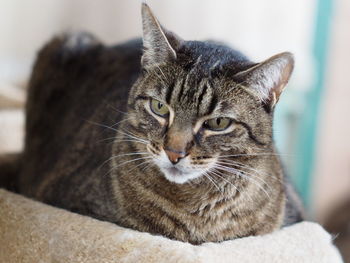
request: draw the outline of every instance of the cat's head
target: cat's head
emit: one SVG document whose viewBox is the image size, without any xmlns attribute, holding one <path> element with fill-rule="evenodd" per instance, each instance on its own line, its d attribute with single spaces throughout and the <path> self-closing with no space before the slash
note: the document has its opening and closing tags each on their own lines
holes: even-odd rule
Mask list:
<svg viewBox="0 0 350 263">
<path fill-rule="evenodd" d="M 287 83 L 293 68 L 293 56 L 289 53 L 278 54 L 261 63 L 252 63 L 245 56 L 224 45 L 211 42 L 185 41 L 161 26 L 147 5 L 143 3 L 142 10 L 144 52 L 141 61 L 143 73 L 131 90 L 128 103 L 129 122 L 128 131 L 140 140 L 134 143 L 139 150 L 149 153 L 152 160 L 169 181 L 183 183 L 193 179 L 203 177 L 214 169 L 218 169 L 234 155 L 238 156 L 259 151 L 259 149 L 268 149 L 272 147 L 272 117 L 274 107 L 283 89 Z"/>
</svg>

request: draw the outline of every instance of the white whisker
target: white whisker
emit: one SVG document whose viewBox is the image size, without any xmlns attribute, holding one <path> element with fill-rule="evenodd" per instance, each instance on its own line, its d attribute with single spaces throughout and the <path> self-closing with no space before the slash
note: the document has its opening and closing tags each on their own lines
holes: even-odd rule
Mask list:
<svg viewBox="0 0 350 263">
<path fill-rule="evenodd" d="M 119 124 L 123 122 L 128 121 L 134 119 L 134 117 L 129 117 L 131 118 L 127 118 L 120 121 L 116 123 L 109 127 L 114 127 Z"/>
<path fill-rule="evenodd" d="M 263 152 L 265 153 L 261 153 L 245 154 L 240 154 L 224 155 L 219 156 L 222 157 L 234 157 L 255 156 L 294 156 L 290 154 L 284 154 L 272 153 L 274 152 L 269 153 Z"/>
<path fill-rule="evenodd" d="M 235 188 L 235 190 L 239 192 L 238 188 L 231 182 L 216 172 L 220 172 L 218 171 L 214 168 L 215 169 L 209 172 L 213 174 L 216 176 L 217 176 L 229 184 L 233 187 Z"/>
<path fill-rule="evenodd" d="M 129 163 L 144 159 L 150 159 L 154 157 L 149 156 L 151 157 L 147 157 L 147 156 L 145 157 L 137 158 L 130 160 L 128 160 L 122 163 L 118 164 L 114 166 L 105 174 L 102 176 L 107 176 L 109 174 L 114 170 L 117 168 Z"/>
<path fill-rule="evenodd" d="M 115 169 L 116 168 L 132 162 L 134 162 L 138 160 L 145 159 L 150 159 L 154 157 L 149 156 L 151 157 L 143 157 L 130 160 L 124 162 L 113 167 L 112 169 Z"/>
<path fill-rule="evenodd" d="M 121 131 L 106 125 L 97 123 L 96 122 L 88 121 L 89 123 L 102 127 L 109 129 L 110 129 L 117 132 L 129 137 L 130 138 L 141 141 L 148 143 L 148 141 L 139 137 L 134 134 L 130 133 L 132 132 L 125 131 Z"/>
<path fill-rule="evenodd" d="M 243 194 L 238 188 L 238 187 L 231 182 L 225 178 L 224 179 L 224 174 L 220 172 L 220 171 L 215 168 L 214 169 L 214 174 L 231 185 L 231 186 L 235 188 L 237 192 L 241 193 L 243 196 Z M 244 193 L 248 196 L 252 203 L 253 203 L 253 199 L 250 194 L 249 194 L 247 190 L 246 192 Z"/>
<path fill-rule="evenodd" d="M 126 172 L 128 173 L 139 167 L 143 165 L 152 163 L 154 161 L 152 160 L 147 160 L 135 166 L 131 169 Z"/>
<path fill-rule="evenodd" d="M 129 153 L 121 154 L 113 156 L 112 156 L 106 160 L 100 165 L 98 169 L 102 168 L 106 163 L 110 161 L 119 157 L 127 156 L 136 155 L 145 155 L 150 153 L 146 152 L 135 152 L 133 153 Z"/>
<path fill-rule="evenodd" d="M 144 144 L 147 144 L 145 145 L 149 144 L 149 142 L 145 142 L 134 139 L 125 139 L 123 140 L 116 140 L 113 142 L 136 142 Z M 113 138 L 108 138 L 111 139 Z"/>
<path fill-rule="evenodd" d="M 225 171 L 229 173 L 235 174 L 235 175 L 243 177 L 255 183 L 255 185 L 259 188 L 266 194 L 269 199 L 271 199 L 271 198 L 268 192 L 264 189 L 260 183 L 251 176 L 246 176 L 248 175 L 252 175 L 250 174 L 240 170 L 235 169 L 231 167 L 224 166 L 219 164 L 214 165 L 217 169 Z M 268 187 L 270 188 L 270 187 L 265 181 L 258 177 L 254 177 L 257 179 L 261 180 L 261 184 L 262 183 Z"/>
<path fill-rule="evenodd" d="M 147 143 L 148 143 L 150 142 L 146 140 L 137 136 L 136 135 L 126 131 L 122 131 L 118 130 L 117 132 L 122 134 L 130 138 L 141 141 Z"/>
<path fill-rule="evenodd" d="M 218 191 L 222 193 L 222 189 L 215 183 L 213 178 L 211 178 L 209 174 L 206 172 L 204 172 L 203 175 L 216 187 Z"/>
<path fill-rule="evenodd" d="M 232 171 L 234 172 L 243 173 L 250 176 L 254 176 L 256 179 L 260 180 L 260 182 L 268 186 L 269 188 L 269 186 L 262 178 L 258 177 L 257 176 L 257 175 L 249 173 L 245 171 L 238 169 L 232 168 L 234 167 L 229 167 L 225 165 L 221 165 L 219 164 L 217 165 L 223 168 L 228 169 L 227 171 L 233 170 Z"/>
<path fill-rule="evenodd" d="M 224 161 L 217 161 L 217 163 L 225 165 L 231 165 L 237 167 L 238 167 L 249 170 L 256 173 L 251 175 L 258 176 L 264 175 L 265 177 L 268 176 L 274 180 L 276 180 L 280 182 L 283 182 L 280 178 L 276 177 L 270 176 L 265 172 L 260 171 L 253 168 L 249 166 L 227 159 L 220 159 Z M 240 171 L 243 171 L 241 170 L 237 169 Z"/>
<path fill-rule="evenodd" d="M 113 108 L 111 109 L 119 113 L 127 115 L 129 113 L 121 111 L 114 107 L 108 103 L 107 102 L 107 106 L 110 106 L 108 107 Z"/>
<path fill-rule="evenodd" d="M 98 123 L 88 120 L 87 121 L 88 123 L 96 125 L 102 127 L 113 130 L 114 131 L 118 131 L 118 130 L 106 125 Z"/>
<path fill-rule="evenodd" d="M 152 160 L 150 160 L 145 167 L 142 168 L 142 171 L 147 171 L 145 170 L 151 167 L 151 165 L 155 162 Z"/>
</svg>

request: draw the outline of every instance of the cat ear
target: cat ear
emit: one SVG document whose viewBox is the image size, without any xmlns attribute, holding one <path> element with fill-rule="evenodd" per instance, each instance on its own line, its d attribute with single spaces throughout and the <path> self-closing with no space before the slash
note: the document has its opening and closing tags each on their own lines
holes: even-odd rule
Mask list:
<svg viewBox="0 0 350 263">
<path fill-rule="evenodd" d="M 147 4 L 143 3 L 142 6 L 142 14 L 143 36 L 143 46 L 144 50 L 141 62 L 142 66 L 146 69 L 165 63 L 170 60 L 175 59 L 177 55 L 175 50 L 180 46 L 181 39 L 173 33 L 166 30 L 161 26 Z"/>
<path fill-rule="evenodd" d="M 242 72 L 237 73 L 234 77 L 239 81 L 240 81 L 254 90 L 253 92 L 267 105 L 272 109 L 278 101 L 280 95 L 287 84 L 293 70 L 294 64 L 294 59 L 292 54 L 288 52 L 283 52 L 285 53 L 278 54 L 261 63 L 258 64 Z"/>
</svg>

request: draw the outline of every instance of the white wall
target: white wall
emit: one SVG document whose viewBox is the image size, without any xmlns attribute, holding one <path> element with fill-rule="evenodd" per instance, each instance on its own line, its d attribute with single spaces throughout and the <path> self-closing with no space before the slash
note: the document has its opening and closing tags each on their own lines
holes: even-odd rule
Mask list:
<svg viewBox="0 0 350 263">
<path fill-rule="evenodd" d="M 295 53 L 298 62 L 294 79 L 299 83 L 298 87 L 303 87 L 308 82 L 311 70 L 310 45 L 312 36 L 314 11 L 314 0 L 307 1 L 301 0 L 247 0 L 243 1 L 233 0 L 164 0 L 160 1 L 150 0 L 148 2 L 162 23 L 168 28 L 173 30 L 185 39 L 213 39 L 225 41 L 241 50 L 256 60 L 262 60 L 278 52 L 289 50 Z M 140 18 L 140 1 L 134 0 L 105 0 L 101 1 L 91 0 L 0 0 L 0 79 L 17 79 L 28 75 L 30 64 L 33 60 L 36 50 L 55 34 L 67 30 L 73 30 L 82 29 L 94 32 L 107 43 L 114 43 L 141 35 Z"/>
</svg>

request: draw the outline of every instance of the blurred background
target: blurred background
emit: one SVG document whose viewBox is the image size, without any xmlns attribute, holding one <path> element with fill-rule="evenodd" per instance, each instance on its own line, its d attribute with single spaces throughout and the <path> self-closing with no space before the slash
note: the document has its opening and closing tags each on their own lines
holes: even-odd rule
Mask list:
<svg viewBox="0 0 350 263">
<path fill-rule="evenodd" d="M 282 51 L 292 51 L 295 55 L 296 65 L 294 74 L 277 107 L 275 118 L 275 137 L 277 145 L 288 171 L 302 196 L 311 219 L 317 220 L 338 236 L 335 240 L 345 253 L 350 253 L 350 89 L 349 85 L 350 69 L 348 65 L 350 61 L 350 0 L 247 0 L 243 1 L 235 0 L 148 0 L 149 4 L 163 25 L 187 40 L 199 40 L 212 39 L 225 42 L 243 52 L 254 61 L 260 61 Z M 89 0 L 0 0 L 0 152 L 14 152 L 22 149 L 23 135 L 23 106 L 25 102 L 26 85 L 38 49 L 54 35 L 66 31 L 90 31 L 107 44 L 113 44 L 141 36 L 140 0 L 105 0 L 101 1 Z"/>
</svg>

